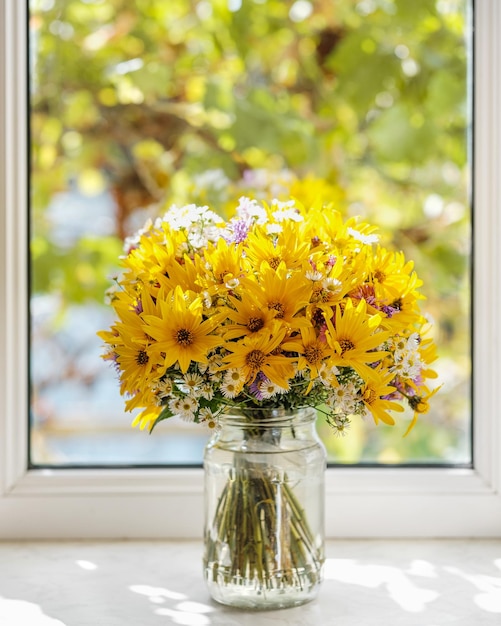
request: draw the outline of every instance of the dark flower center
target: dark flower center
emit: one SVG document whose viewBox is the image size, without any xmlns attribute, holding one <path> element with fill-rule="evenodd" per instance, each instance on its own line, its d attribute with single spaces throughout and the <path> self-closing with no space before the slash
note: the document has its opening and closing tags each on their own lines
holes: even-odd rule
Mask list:
<svg viewBox="0 0 501 626">
<path fill-rule="evenodd" d="M 148 354 L 143 350 L 139 350 L 136 356 L 136 360 L 137 364 L 142 366 L 147 364 L 149 360 Z"/>
<path fill-rule="evenodd" d="M 252 332 L 256 332 L 263 328 L 264 326 L 264 322 L 262 318 L 258 317 L 252 317 L 248 319 L 247 328 Z"/>
<path fill-rule="evenodd" d="M 253 370 L 259 370 L 266 361 L 266 355 L 260 350 L 256 349 L 251 351 L 246 355 L 245 360 L 247 365 Z"/>
<path fill-rule="evenodd" d="M 190 330 L 186 329 L 179 329 L 176 333 L 176 340 L 179 345 L 184 346 L 188 346 L 192 344 L 194 340 L 193 334 Z"/>
<path fill-rule="evenodd" d="M 372 389 L 371 388 L 367 388 L 364 392 L 363 394 L 363 398 L 366 403 L 370 405 L 371 405 L 377 400 L 377 396 L 376 392 Z"/>
<path fill-rule="evenodd" d="M 275 301 L 277 302 L 269 302 L 268 305 L 268 309 L 272 309 L 277 311 L 277 313 L 276 317 L 280 319 L 284 317 L 285 311 L 285 307 L 282 302 Z"/>
<path fill-rule="evenodd" d="M 279 257 L 273 257 L 268 261 L 272 269 L 276 270 L 280 264 L 281 260 L 281 258 Z"/>
<path fill-rule="evenodd" d="M 315 345 L 310 345 L 305 348 L 304 354 L 305 358 L 308 363 L 313 364 L 317 363 L 322 360 L 323 356 L 323 352 L 321 348 Z"/>
<path fill-rule="evenodd" d="M 355 348 L 355 346 L 351 340 L 347 339 L 339 339 L 339 344 L 341 348 L 341 354 L 343 354 L 347 351 L 349 351 Z"/>
</svg>

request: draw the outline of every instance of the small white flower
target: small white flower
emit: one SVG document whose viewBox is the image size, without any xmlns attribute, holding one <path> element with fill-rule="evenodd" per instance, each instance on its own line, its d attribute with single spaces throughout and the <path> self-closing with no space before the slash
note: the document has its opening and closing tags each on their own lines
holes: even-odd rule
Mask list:
<svg viewBox="0 0 501 626">
<path fill-rule="evenodd" d="M 322 364 L 318 371 L 318 377 L 324 386 L 331 387 L 337 387 L 337 380 L 336 376 L 340 373 L 336 366 L 329 366 L 325 363 Z"/>
<path fill-rule="evenodd" d="M 169 397 L 172 392 L 173 388 L 173 382 L 168 378 L 166 379 L 157 381 L 154 386 L 154 392 L 157 396 L 161 398 L 165 398 Z"/>
<path fill-rule="evenodd" d="M 241 390 L 241 386 L 231 381 L 224 381 L 221 385 L 221 392 L 225 398 L 235 398 L 239 394 Z"/>
<path fill-rule="evenodd" d="M 333 294 L 337 294 L 341 291 L 342 283 L 337 279 L 332 277 L 328 277 L 323 280 L 322 285 L 323 289 Z"/>
<path fill-rule="evenodd" d="M 348 417 L 344 416 L 336 416 L 331 419 L 331 423 L 334 429 L 336 436 L 344 437 L 347 433 L 347 431 L 350 427 L 351 423 Z"/>
<path fill-rule="evenodd" d="M 180 398 L 173 398 L 169 401 L 168 406 L 170 410 L 173 414 L 178 414 L 180 409 Z"/>
<path fill-rule="evenodd" d="M 217 428 L 218 424 L 217 415 L 214 414 L 211 409 L 207 407 L 208 408 L 201 408 L 199 412 L 199 421 L 207 426 L 211 430 Z"/>
<path fill-rule="evenodd" d="M 346 230 L 354 239 L 362 243 L 366 244 L 370 244 L 377 243 L 379 239 L 378 235 L 375 234 L 365 235 L 354 229 L 350 227 Z"/>
<path fill-rule="evenodd" d="M 268 223 L 266 227 L 266 232 L 269 234 L 276 234 L 281 233 L 283 229 L 281 225 L 276 223 Z"/>
<path fill-rule="evenodd" d="M 237 288 L 240 283 L 239 279 L 237 278 L 232 278 L 225 282 L 225 287 L 230 290 L 233 290 Z"/>
<path fill-rule="evenodd" d="M 422 370 L 423 366 L 421 361 L 417 354 L 418 353 L 412 353 L 405 358 L 404 358 L 402 362 L 404 367 L 404 376 L 410 379 L 414 379 L 418 377 Z"/>
<path fill-rule="evenodd" d="M 273 218 L 278 222 L 288 221 L 301 222 L 305 219 L 297 211 L 294 207 L 294 203 L 290 204 L 291 209 L 285 205 L 290 203 L 282 203 L 285 207 L 280 210 L 272 213 Z"/>
<path fill-rule="evenodd" d="M 208 359 L 207 368 L 210 374 L 216 374 L 219 370 L 219 369 L 222 364 L 222 357 L 216 354 L 211 356 Z"/>
<path fill-rule="evenodd" d="M 245 373 L 240 369 L 232 369 L 227 370 L 224 375 L 224 382 L 230 382 L 234 383 L 238 385 L 242 385 L 245 381 Z"/>
<path fill-rule="evenodd" d="M 208 383 L 207 382 L 203 383 L 200 389 L 200 393 L 203 398 L 210 401 L 213 397 L 214 393 L 213 387 Z"/>
<path fill-rule="evenodd" d="M 281 387 L 270 381 L 266 381 L 260 383 L 258 387 L 259 388 L 259 392 L 263 399 L 268 399 L 280 394 L 286 393 L 287 389 Z"/>
<path fill-rule="evenodd" d="M 280 210 L 285 212 L 285 210 L 293 208 L 295 206 L 295 202 L 293 199 L 285 201 L 282 201 L 276 198 L 272 199 L 271 205 L 276 207 Z"/>
<path fill-rule="evenodd" d="M 336 387 L 333 387 L 327 401 L 328 406 L 337 414 L 345 415 L 354 413 L 355 411 L 357 400 L 356 393 L 356 389 L 354 385 L 350 383 L 346 384 L 341 384 Z"/>
<path fill-rule="evenodd" d="M 187 394 L 193 395 L 195 397 L 200 394 L 199 387 L 203 382 L 203 378 L 199 374 L 195 373 L 191 373 L 187 372 L 183 377 L 183 383 L 179 386 L 182 391 Z"/>
<path fill-rule="evenodd" d="M 264 224 L 267 220 L 267 215 L 265 210 L 255 199 L 251 199 L 243 195 L 239 200 L 239 204 L 236 210 L 237 215 L 241 218 L 250 218 L 259 224 Z"/>
<path fill-rule="evenodd" d="M 178 414 L 183 420 L 188 421 L 193 421 L 195 417 L 195 414 L 199 407 L 197 400 L 191 396 L 187 396 L 180 399 L 178 405 Z"/>
<path fill-rule="evenodd" d="M 305 272 L 305 278 L 312 281 L 316 282 L 321 281 L 324 277 L 324 275 L 320 271 L 312 269 L 309 270 Z"/>
</svg>

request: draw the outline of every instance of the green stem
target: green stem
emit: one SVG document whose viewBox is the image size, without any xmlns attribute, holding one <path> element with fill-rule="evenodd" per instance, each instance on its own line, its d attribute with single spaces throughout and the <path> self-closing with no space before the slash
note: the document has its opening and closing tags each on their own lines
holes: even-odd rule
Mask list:
<svg viewBox="0 0 501 626">
<path fill-rule="evenodd" d="M 305 517 L 305 513 L 292 489 L 286 482 L 274 481 L 262 469 L 240 459 L 234 469 L 235 474 L 224 487 L 215 512 L 212 531 L 207 537 L 207 563 L 214 563 L 213 580 L 222 579 L 227 585 L 233 581 L 256 580 L 263 589 L 271 589 L 287 585 L 301 585 L 306 574 L 313 584 L 319 581 L 322 559 L 315 547 L 315 541 Z M 229 552 L 229 565 L 219 563 L 218 554 L 221 545 L 226 545 Z M 214 535 L 218 538 L 213 542 Z"/>
</svg>

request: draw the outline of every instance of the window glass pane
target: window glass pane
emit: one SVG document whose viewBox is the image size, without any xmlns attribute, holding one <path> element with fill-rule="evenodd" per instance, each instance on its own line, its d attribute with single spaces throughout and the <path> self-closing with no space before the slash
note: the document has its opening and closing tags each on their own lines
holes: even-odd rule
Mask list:
<svg viewBox="0 0 501 626">
<path fill-rule="evenodd" d="M 390 239 L 414 261 L 428 298 L 424 306 L 432 318 L 439 357 L 436 368 L 443 387 L 410 436 L 403 438 L 407 423 L 391 428 L 354 420 L 348 437 L 336 438 L 320 419 L 319 426 L 333 463 L 471 463 L 470 261 L 469 150 L 470 3 L 466 0 L 296 0 L 230 0 L 226 2 L 171 0 L 30 0 L 31 117 L 31 371 L 32 389 L 30 454 L 33 465 L 199 464 L 208 432 L 175 418 L 161 424 L 152 436 L 130 429 L 131 415 L 125 414 L 114 370 L 99 357 L 103 349 L 95 331 L 109 326 L 113 315 L 103 296 L 117 270 L 123 239 L 172 203 L 205 203 L 224 214 L 241 194 L 255 194 L 263 198 L 296 196 L 306 201 L 322 193 L 347 215 L 358 215 L 379 226 L 385 241 Z"/>
</svg>

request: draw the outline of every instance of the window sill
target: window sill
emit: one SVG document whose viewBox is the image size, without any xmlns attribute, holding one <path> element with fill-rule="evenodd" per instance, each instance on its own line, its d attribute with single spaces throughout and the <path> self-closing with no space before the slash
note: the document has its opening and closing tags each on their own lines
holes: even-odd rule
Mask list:
<svg viewBox="0 0 501 626">
<path fill-rule="evenodd" d="M 241 626 L 256 624 L 256 614 L 222 607 L 210 600 L 201 575 L 201 542 L 117 542 L 54 542 L 0 543 L 0 615 L 1 623 L 28 623 L 32 626 L 80 626 L 97 623 L 108 626 L 155 625 L 162 616 L 170 623 L 200 625 L 237 623 Z M 459 626 L 499 624 L 501 616 L 501 540 L 351 541 L 328 541 L 324 583 L 316 600 L 296 609 L 259 613 L 266 625 L 300 623 L 308 626 L 318 624 L 342 626 L 385 626 L 389 623 L 405 626 L 427 623 L 437 626 L 453 623 Z"/>
</svg>

